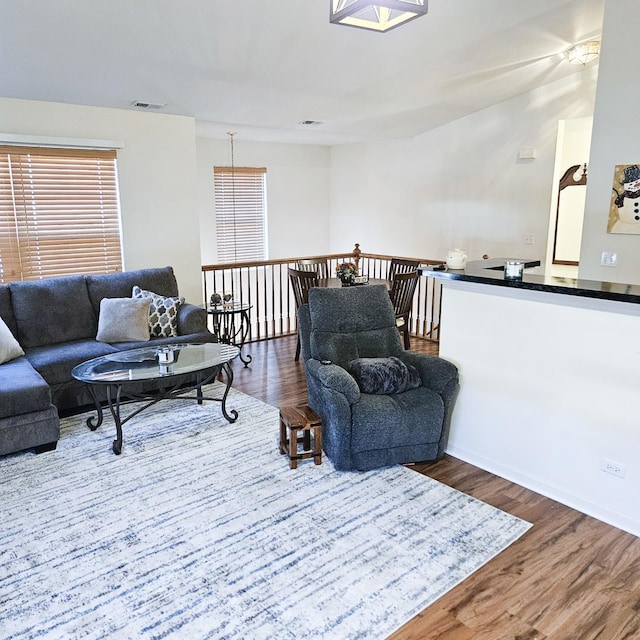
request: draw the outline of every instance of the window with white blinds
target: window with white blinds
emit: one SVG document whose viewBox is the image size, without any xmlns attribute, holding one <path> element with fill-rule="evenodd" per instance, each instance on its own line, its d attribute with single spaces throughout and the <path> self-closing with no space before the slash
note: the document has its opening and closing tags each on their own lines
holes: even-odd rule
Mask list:
<svg viewBox="0 0 640 640">
<path fill-rule="evenodd" d="M 214 167 L 214 179 L 217 247 L 218 263 L 225 263 L 266 260 L 267 239 L 266 210 L 266 168 L 233 167 Z"/>
<path fill-rule="evenodd" d="M 121 229 L 120 224 L 115 151 L 0 146 L 0 282 L 40 279 L 46 277 L 74 274 L 105 273 L 122 270 Z"/>
</svg>

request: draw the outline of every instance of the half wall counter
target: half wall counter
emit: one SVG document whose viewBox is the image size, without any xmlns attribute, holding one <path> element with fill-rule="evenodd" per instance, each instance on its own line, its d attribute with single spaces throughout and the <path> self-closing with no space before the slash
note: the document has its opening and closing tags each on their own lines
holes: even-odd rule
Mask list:
<svg viewBox="0 0 640 640">
<path fill-rule="evenodd" d="M 453 280 L 506 287 L 518 289 L 605 300 L 619 301 L 632 304 L 640 304 L 640 285 L 636 285 L 567 278 L 547 275 L 539 275 L 535 269 L 541 265 L 540 260 L 521 260 L 524 266 L 524 274 L 522 279 L 506 279 L 504 273 L 505 257 L 469 262 L 465 270 L 447 270 L 439 271 L 429 267 L 422 269 L 423 275 L 435 276 L 447 280 Z"/>
<path fill-rule="evenodd" d="M 634 534 L 640 535 L 640 308 L 640 286 L 552 277 L 528 271 L 539 263 L 528 261 L 521 280 L 505 280 L 502 259 L 471 262 L 462 271 L 423 269 L 422 274 L 443 279 L 440 355 L 460 367 L 461 389 L 454 411 L 448 453 Z"/>
</svg>

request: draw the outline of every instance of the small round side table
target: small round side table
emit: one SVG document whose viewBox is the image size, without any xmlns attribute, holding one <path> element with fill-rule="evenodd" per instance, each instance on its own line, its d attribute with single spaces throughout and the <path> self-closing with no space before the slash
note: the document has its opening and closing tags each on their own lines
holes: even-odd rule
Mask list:
<svg viewBox="0 0 640 640">
<path fill-rule="evenodd" d="M 252 360 L 252 356 L 247 353 L 244 357 L 242 352 L 249 329 L 250 322 L 249 315 L 249 311 L 253 306 L 247 303 L 237 302 L 228 304 L 208 305 L 205 307 L 208 314 L 212 316 L 213 326 L 213 332 L 221 343 L 236 345 L 240 350 L 239 358 L 243 363 L 246 368 Z"/>
</svg>

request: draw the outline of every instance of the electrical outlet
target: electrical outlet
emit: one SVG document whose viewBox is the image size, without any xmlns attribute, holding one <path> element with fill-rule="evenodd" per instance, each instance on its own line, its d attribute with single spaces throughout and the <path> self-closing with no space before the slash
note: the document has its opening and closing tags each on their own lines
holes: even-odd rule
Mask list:
<svg viewBox="0 0 640 640">
<path fill-rule="evenodd" d="M 615 267 L 617 262 L 617 253 L 613 252 L 605 252 L 607 251 L 601 253 L 601 266 L 608 267 Z"/>
<path fill-rule="evenodd" d="M 602 471 L 621 478 L 624 478 L 626 473 L 626 465 L 611 460 L 603 457 L 601 460 L 601 469 Z"/>
<path fill-rule="evenodd" d="M 527 245 L 534 245 L 535 243 L 535 236 L 533 232 L 530 232 L 525 234 L 524 239 L 524 243 Z"/>
</svg>

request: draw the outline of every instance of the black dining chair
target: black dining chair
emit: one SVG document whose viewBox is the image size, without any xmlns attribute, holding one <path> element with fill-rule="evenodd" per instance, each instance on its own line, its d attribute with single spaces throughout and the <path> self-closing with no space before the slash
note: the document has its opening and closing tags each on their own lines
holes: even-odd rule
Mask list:
<svg viewBox="0 0 640 640">
<path fill-rule="evenodd" d="M 395 275 L 399 273 L 406 273 L 417 270 L 421 261 L 396 258 L 392 258 L 390 262 L 388 274 L 388 280 L 393 281 Z"/>
<path fill-rule="evenodd" d="M 301 305 L 308 303 L 308 293 L 310 288 L 317 285 L 319 275 L 315 270 L 293 269 L 288 267 L 288 275 L 293 291 L 296 309 L 296 312 Z M 295 356 L 295 361 L 299 361 L 301 345 L 299 333 L 298 334 Z"/>
<path fill-rule="evenodd" d="M 418 271 L 411 271 L 406 273 L 396 273 L 392 281 L 389 293 L 394 309 L 396 320 L 396 326 L 403 336 L 404 349 L 410 349 L 410 342 L 409 333 L 412 302 L 419 276 Z"/>
<path fill-rule="evenodd" d="M 330 277 L 328 260 L 324 258 L 310 258 L 306 259 L 299 259 L 297 262 L 297 270 L 314 271 L 317 273 L 317 277 L 325 279 Z"/>
</svg>

